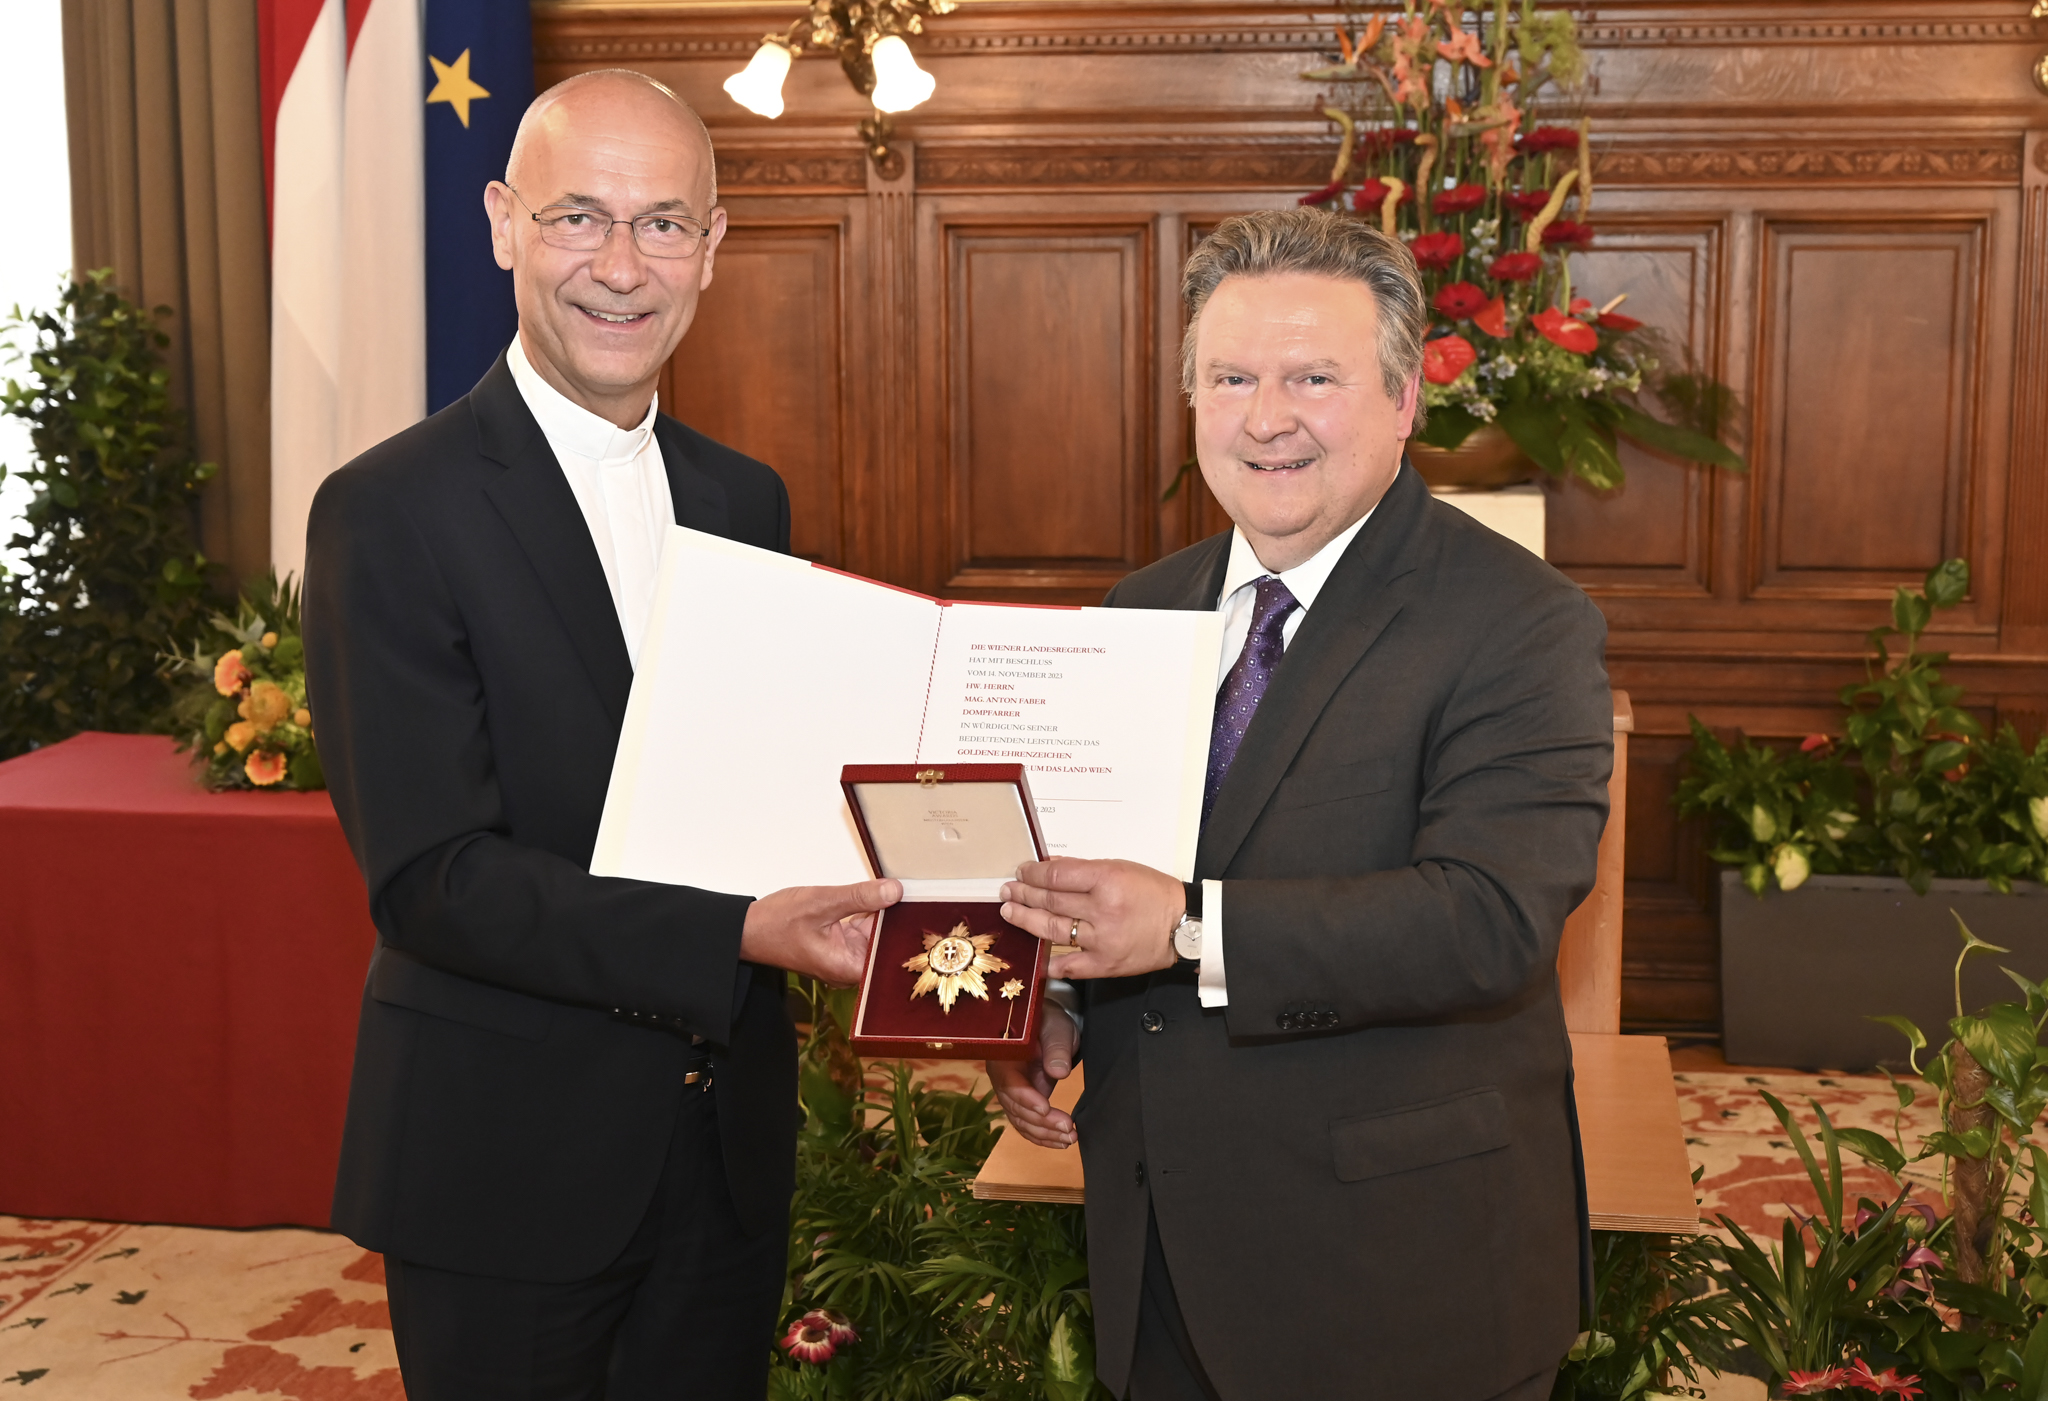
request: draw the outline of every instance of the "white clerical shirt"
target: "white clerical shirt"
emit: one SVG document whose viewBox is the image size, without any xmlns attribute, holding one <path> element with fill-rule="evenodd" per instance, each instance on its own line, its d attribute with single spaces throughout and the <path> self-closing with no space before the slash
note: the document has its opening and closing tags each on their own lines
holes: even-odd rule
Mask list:
<svg viewBox="0 0 2048 1401">
<path fill-rule="evenodd" d="M 561 467 L 578 504 L 605 573 L 629 656 L 635 667 L 654 598 L 657 569 L 665 533 L 675 520 L 664 460 L 653 430 L 658 408 L 658 394 L 638 426 L 625 430 L 571 401 L 540 376 L 526 357 L 521 338 L 516 336 L 507 353 L 508 369 Z"/>
</svg>

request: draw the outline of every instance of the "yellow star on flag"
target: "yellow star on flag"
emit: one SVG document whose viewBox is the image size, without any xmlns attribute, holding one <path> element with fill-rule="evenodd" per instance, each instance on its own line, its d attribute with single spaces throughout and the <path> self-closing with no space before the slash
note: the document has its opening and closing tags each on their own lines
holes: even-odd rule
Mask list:
<svg viewBox="0 0 2048 1401">
<path fill-rule="evenodd" d="M 469 71 L 470 50 L 465 49 L 451 65 L 429 55 L 429 61 L 435 72 L 438 82 L 426 98 L 427 104 L 445 102 L 451 105 L 465 128 L 470 124 L 470 101 L 489 97 L 490 93 L 471 79 Z"/>
</svg>

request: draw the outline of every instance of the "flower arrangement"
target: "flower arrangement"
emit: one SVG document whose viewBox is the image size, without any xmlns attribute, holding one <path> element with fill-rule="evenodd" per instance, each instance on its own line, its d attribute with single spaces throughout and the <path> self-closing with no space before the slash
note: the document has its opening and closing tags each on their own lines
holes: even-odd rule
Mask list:
<svg viewBox="0 0 2048 1401">
<path fill-rule="evenodd" d="M 1734 403 L 1728 390 L 1697 374 L 1663 374 L 1644 324 L 1618 311 L 1622 296 L 1599 306 L 1573 293 L 1569 253 L 1592 246 L 1593 173 L 1586 120 L 1544 122 L 1545 111 L 1578 92 L 1586 67 L 1571 14 L 1533 11 L 1530 0 L 1498 0 L 1476 10 L 1444 0 L 1402 0 L 1399 12 L 1375 14 L 1354 5 L 1337 31 L 1339 62 L 1300 75 L 1335 87 L 1321 109 L 1342 131 L 1330 182 L 1299 202 L 1352 213 L 1405 240 L 1420 266 L 1434 315 L 1423 364 L 1426 422 L 1415 441 L 1438 449 L 1457 450 L 1476 432 L 1493 425 L 1551 475 L 1574 475 L 1601 489 L 1622 484 L 1618 436 L 1681 459 L 1743 470 L 1744 460 L 1718 440 Z M 1636 400 L 1646 388 L 1688 421 L 1676 424 L 1654 415 Z"/>
<path fill-rule="evenodd" d="M 1969 566 L 1958 558 L 1929 571 L 1922 590 L 1896 589 L 1891 624 L 1870 632 L 1869 679 L 1842 689 L 1842 735 L 1812 734 L 1791 754 L 1739 737 L 1729 746 L 1693 719 L 1693 740 L 1676 798 L 1682 816 L 1707 816 L 1714 826 L 1713 859 L 1742 869 L 1745 886 L 1759 896 L 1771 887 L 1795 890 L 1812 874 L 1895 873 L 1924 895 L 1934 877 L 1982 879 L 2003 892 L 2018 878 L 2048 882 L 2048 737 L 2029 749 L 2009 724 L 1990 737 L 1961 705 L 1962 688 L 1942 683 L 1946 653 L 1919 651 L 1918 642 L 1937 610 L 1955 606 L 1969 591 Z M 1903 637 L 1904 648 L 1894 653 L 1888 637 Z"/>
<path fill-rule="evenodd" d="M 210 627 L 231 643 L 223 650 L 211 651 L 204 641 L 194 643 L 190 652 L 166 654 L 164 670 L 174 683 L 184 678 L 171 710 L 181 749 L 194 753 L 209 789 L 319 789 L 325 787 L 306 695 L 299 592 L 289 579 L 281 584 L 273 574 L 241 596 L 234 619 L 215 613 Z"/>
</svg>

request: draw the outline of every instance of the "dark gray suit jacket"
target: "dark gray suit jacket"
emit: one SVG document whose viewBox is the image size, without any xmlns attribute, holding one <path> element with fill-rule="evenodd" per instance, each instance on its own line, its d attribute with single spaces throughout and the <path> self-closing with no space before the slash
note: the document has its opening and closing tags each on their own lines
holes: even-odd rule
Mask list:
<svg viewBox="0 0 2048 1401">
<path fill-rule="evenodd" d="M 1579 588 L 1525 550 L 1438 502 L 1407 465 L 1333 571 L 1278 667 L 1200 838 L 1198 876 L 1222 881 L 1228 1008 L 1202 1010 L 1191 971 L 1084 984 L 1086 1091 L 1075 1114 L 1086 1168 L 1089 1250 L 1101 1379 L 1121 1396 L 1132 1357 L 1148 1210 L 1154 1211 L 1181 1307 L 1205 1367 L 1227 1401 L 1274 1396 L 1483 1399 L 1558 1363 L 1577 1331 L 1584 1208 L 1567 1039 L 1554 970 L 1564 919 L 1592 888 L 1613 753 L 1602 616 Z M 1208 610 L 1216 605 L 1231 542 L 1224 533 L 1127 577 L 1109 595 L 1112 606 Z"/>
</svg>

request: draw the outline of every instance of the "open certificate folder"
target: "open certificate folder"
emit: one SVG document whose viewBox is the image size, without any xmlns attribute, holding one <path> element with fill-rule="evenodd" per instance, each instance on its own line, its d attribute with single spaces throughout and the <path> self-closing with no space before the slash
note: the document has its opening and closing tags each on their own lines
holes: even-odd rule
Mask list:
<svg viewBox="0 0 2048 1401">
<path fill-rule="evenodd" d="M 1024 763 L 1049 855 L 1127 858 L 1191 879 L 1221 643 L 1217 613 L 948 603 L 678 526 L 669 531 L 591 868 L 593 872 L 756 895 L 795 885 L 851 883 L 871 875 L 838 783 L 843 764 Z"/>
</svg>

